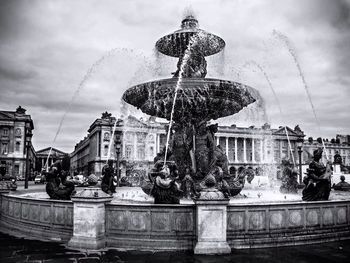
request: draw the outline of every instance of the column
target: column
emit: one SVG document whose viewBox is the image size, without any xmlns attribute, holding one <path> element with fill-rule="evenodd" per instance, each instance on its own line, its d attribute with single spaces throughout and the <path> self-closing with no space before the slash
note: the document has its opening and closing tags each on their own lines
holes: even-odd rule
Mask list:
<svg viewBox="0 0 350 263">
<path fill-rule="evenodd" d="M 279 140 L 279 144 L 280 154 L 280 160 L 278 161 L 281 161 L 283 157 L 283 149 L 282 151 L 283 144 L 283 140 Z"/>
<path fill-rule="evenodd" d="M 261 164 L 264 160 L 263 147 L 263 141 L 261 138 L 260 143 L 260 162 Z"/>
<path fill-rule="evenodd" d="M 252 138 L 252 162 L 255 163 L 255 148 L 254 145 L 255 147 L 254 142 L 254 138 Z"/>
<path fill-rule="evenodd" d="M 219 145 L 219 138 L 221 137 L 217 136 L 216 139 L 216 145 Z"/>
<path fill-rule="evenodd" d="M 134 158 L 136 161 L 137 157 L 137 134 L 135 131 L 134 136 L 134 141 L 133 145 L 134 149 Z"/>
<path fill-rule="evenodd" d="M 105 216 L 106 213 L 105 208 L 105 204 L 111 201 L 113 197 L 105 193 L 100 188 L 90 187 L 77 193 L 71 198 L 73 202 L 73 235 L 68 244 L 69 247 L 81 249 L 98 249 L 105 248 L 106 243 L 105 236 L 105 227 L 107 218 Z"/>
<path fill-rule="evenodd" d="M 122 137 L 123 138 L 122 141 L 123 141 L 122 144 L 122 156 L 125 157 L 126 155 L 126 134 L 124 133 Z"/>
<path fill-rule="evenodd" d="M 202 193 L 200 198 L 195 200 L 196 210 L 196 228 L 197 242 L 194 249 L 194 254 L 227 254 L 231 253 L 231 249 L 227 242 L 227 207 L 229 200 L 224 198 L 223 194 L 220 195 L 221 192 L 211 192 L 208 188 L 208 192 Z M 212 199 L 206 199 L 206 195 L 207 196 Z"/>
<path fill-rule="evenodd" d="M 235 161 L 237 164 L 238 160 L 238 156 L 237 141 L 237 137 L 235 137 Z"/>
<path fill-rule="evenodd" d="M 226 148 L 226 154 L 227 158 L 229 158 L 229 154 L 228 143 L 228 137 L 226 137 L 226 146 L 225 144 Z"/>
<path fill-rule="evenodd" d="M 246 138 L 243 138 L 243 162 L 246 163 L 247 162 L 246 153 Z"/>
<path fill-rule="evenodd" d="M 159 134 L 156 134 L 156 153 L 159 153 L 160 151 L 160 145 Z"/>
</svg>

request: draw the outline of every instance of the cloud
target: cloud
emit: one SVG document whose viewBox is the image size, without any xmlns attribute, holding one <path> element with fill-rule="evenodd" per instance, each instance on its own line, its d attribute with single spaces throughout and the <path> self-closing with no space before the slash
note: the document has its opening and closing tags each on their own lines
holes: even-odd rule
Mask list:
<svg viewBox="0 0 350 263">
<path fill-rule="evenodd" d="M 222 37 L 226 43 L 225 52 L 208 58 L 208 77 L 221 78 L 242 82 L 258 90 L 264 100 L 270 122 L 276 127 L 287 124 L 293 128 L 297 123 L 310 136 L 334 137 L 336 133 L 349 133 L 350 123 L 346 121 L 349 110 L 350 85 L 350 37 L 349 0 L 294 0 L 278 1 L 274 0 L 258 1 L 229 0 L 213 1 L 206 0 L 152 1 L 133 0 L 129 1 L 68 0 L 46 1 L 5 0 L 0 2 L 0 104 L 2 110 L 13 110 L 21 104 L 33 118 L 35 126 L 33 141 L 37 149 L 50 146 L 62 116 L 68 111 L 61 131 L 54 146 L 70 153 L 76 143 L 84 137 L 90 124 L 106 110 L 120 116 L 120 99 L 124 91 L 132 85 L 158 78 L 168 78 L 175 69 L 177 60 L 154 53 L 154 44 L 162 36 L 178 29 L 184 12 L 188 8 L 193 9 L 201 27 Z M 271 33 L 275 29 L 287 35 L 294 47 L 321 124 L 321 132 L 317 126 L 295 63 L 283 44 L 274 38 Z M 253 105 L 227 121 L 252 125 L 263 122 L 260 105 Z M 283 113 L 279 112 L 276 101 L 263 74 L 252 67 L 241 68 L 246 62 L 252 60 L 263 66 L 278 97 Z M 116 50 L 93 69 L 90 75 L 86 77 L 92 65 L 112 49 Z M 72 100 L 76 91 L 84 79 L 79 94 Z"/>
</svg>

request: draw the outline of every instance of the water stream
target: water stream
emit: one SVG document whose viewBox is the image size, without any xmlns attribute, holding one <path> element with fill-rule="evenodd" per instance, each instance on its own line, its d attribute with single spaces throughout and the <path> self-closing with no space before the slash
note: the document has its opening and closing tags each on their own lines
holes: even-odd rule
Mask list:
<svg viewBox="0 0 350 263">
<path fill-rule="evenodd" d="M 173 117 L 178 91 L 181 85 L 185 66 L 190 56 L 192 47 L 196 44 L 196 42 L 200 36 L 198 35 L 200 34 L 194 34 L 194 35 L 190 37 L 188 46 L 187 46 L 181 63 L 180 68 L 178 79 L 176 84 L 174 97 L 172 107 L 169 126 L 167 134 L 166 147 L 164 161 L 164 166 L 166 163 L 168 150 L 171 132 L 171 128 L 173 123 Z"/>
<path fill-rule="evenodd" d="M 318 118 L 316 112 L 311 96 L 308 85 L 307 84 L 302 70 L 299 62 L 297 56 L 295 49 L 287 36 L 276 30 L 273 30 L 273 36 L 274 36 L 282 42 L 288 50 L 293 59 L 298 70 L 298 72 L 303 84 L 303 86 L 307 95 L 308 100 L 312 109 L 313 114 L 319 131 L 321 133 L 320 123 Z M 322 138 L 322 143 L 326 157 L 327 161 L 328 159 L 328 154 L 325 146 L 324 141 Z"/>
<path fill-rule="evenodd" d="M 278 97 L 267 74 L 263 67 L 255 61 L 249 61 L 242 67 L 253 66 L 259 69 L 264 76 L 272 92 L 277 104 L 280 114 L 283 119 L 286 119 L 282 110 L 281 105 L 279 101 Z M 296 164 L 292 148 L 288 132 L 285 124 L 284 128 L 287 138 L 289 148 L 294 166 L 296 166 Z"/>
<path fill-rule="evenodd" d="M 64 121 L 67 115 L 70 111 L 73 104 L 73 103 L 78 96 L 80 91 L 99 66 L 108 58 L 112 56 L 116 51 L 120 51 L 120 48 L 114 48 L 109 51 L 96 61 L 92 64 L 92 65 L 88 70 L 79 84 L 72 97 L 68 104 L 64 113 L 59 123 L 58 128 L 55 135 L 50 148 L 49 153 L 47 157 L 46 162 L 44 167 L 46 167 L 46 171 L 48 171 L 48 161 L 50 157 L 52 150 L 53 147 L 61 130 Z"/>
</svg>

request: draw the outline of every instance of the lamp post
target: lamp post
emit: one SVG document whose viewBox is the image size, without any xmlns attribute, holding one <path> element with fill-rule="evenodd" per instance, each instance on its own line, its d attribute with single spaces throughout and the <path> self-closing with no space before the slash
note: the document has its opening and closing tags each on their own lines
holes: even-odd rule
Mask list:
<svg viewBox="0 0 350 263">
<path fill-rule="evenodd" d="M 31 139 L 33 135 L 30 129 L 27 129 L 26 132 L 25 136 L 26 148 L 26 166 L 25 177 L 25 181 L 24 188 L 27 189 L 28 189 L 28 184 L 30 169 L 29 159 L 29 155 L 31 144 Z"/>
<path fill-rule="evenodd" d="M 299 158 L 299 183 L 301 186 L 302 182 L 302 152 L 303 140 L 304 142 L 303 138 L 298 138 L 296 142 L 298 150 Z"/>
<path fill-rule="evenodd" d="M 119 187 L 120 173 L 119 167 L 120 165 L 120 158 L 121 146 L 121 142 L 120 135 L 116 135 L 115 141 L 116 153 L 117 160 L 116 161 L 117 177 L 117 187 Z"/>
</svg>

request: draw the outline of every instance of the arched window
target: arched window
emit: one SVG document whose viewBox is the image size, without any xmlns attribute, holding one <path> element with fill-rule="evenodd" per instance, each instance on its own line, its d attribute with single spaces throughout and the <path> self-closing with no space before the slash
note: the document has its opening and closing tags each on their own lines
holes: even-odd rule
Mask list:
<svg viewBox="0 0 350 263">
<path fill-rule="evenodd" d="M 105 145 L 104 148 L 104 155 L 107 156 L 108 154 L 108 147 L 109 149 L 108 145 Z"/>
</svg>

